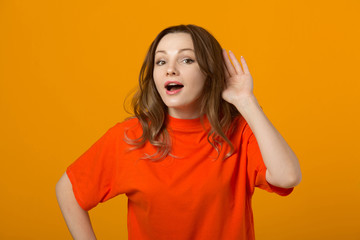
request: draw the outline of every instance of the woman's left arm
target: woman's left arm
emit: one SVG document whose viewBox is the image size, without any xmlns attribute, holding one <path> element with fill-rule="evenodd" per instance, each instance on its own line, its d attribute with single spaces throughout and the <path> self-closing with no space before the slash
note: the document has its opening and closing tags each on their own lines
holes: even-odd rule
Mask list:
<svg viewBox="0 0 360 240">
<path fill-rule="evenodd" d="M 266 116 L 259 105 L 256 98 L 253 93 L 253 81 L 244 58 L 241 56 L 241 63 L 243 67 L 241 67 L 234 54 L 230 51 L 229 54 L 233 64 L 233 66 L 230 61 L 225 50 L 223 50 L 223 54 L 225 61 L 225 71 L 227 83 L 227 87 L 222 94 L 222 98 L 235 106 L 248 123 L 256 138 L 266 167 L 266 180 L 272 185 L 284 188 L 290 188 L 299 184 L 302 178 L 299 162 L 295 154 L 285 140 L 272 124 Z"/>
</svg>

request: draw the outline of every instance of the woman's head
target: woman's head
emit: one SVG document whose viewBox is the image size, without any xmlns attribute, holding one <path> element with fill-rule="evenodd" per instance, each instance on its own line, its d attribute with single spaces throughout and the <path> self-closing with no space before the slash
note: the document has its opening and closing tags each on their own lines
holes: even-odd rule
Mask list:
<svg viewBox="0 0 360 240">
<path fill-rule="evenodd" d="M 198 26 L 192 25 L 179 25 L 166 28 L 160 32 L 150 46 L 140 71 L 139 80 L 139 89 L 135 95 L 132 102 L 135 116 L 139 119 L 143 129 L 143 134 L 136 145 L 142 145 L 148 140 L 154 145 L 159 148 L 160 155 L 168 154 L 169 145 L 166 127 L 166 118 L 169 111 L 177 112 L 186 109 L 190 112 L 189 118 L 197 117 L 206 114 L 209 121 L 212 126 L 212 130 L 208 136 L 212 135 L 212 141 L 209 143 L 222 142 L 216 139 L 220 137 L 232 146 L 230 142 L 224 133 L 228 131 L 233 118 L 239 114 L 235 107 L 222 99 L 222 92 L 226 85 L 224 67 L 225 65 L 220 44 L 208 31 Z M 164 84 L 172 80 L 177 81 L 185 86 L 178 93 L 174 94 L 167 93 Z M 193 50 L 178 51 L 185 48 Z M 169 88 L 170 92 L 175 93 L 174 89 Z M 196 62 L 189 61 L 184 59 L 191 59 Z"/>
<path fill-rule="evenodd" d="M 145 92 L 150 101 L 166 100 L 162 98 L 162 97 L 157 88 L 154 80 L 158 80 L 160 77 L 160 66 L 155 64 L 161 54 L 156 53 L 160 48 L 164 48 L 163 44 L 170 41 L 180 36 L 178 48 L 182 45 L 188 46 L 192 46 L 195 52 L 189 54 L 196 58 L 196 63 L 203 76 L 199 81 L 201 84 L 204 78 L 204 86 L 202 89 L 199 101 L 200 105 L 198 116 L 206 113 L 206 106 L 218 108 L 221 101 L 225 101 L 221 97 L 221 93 L 225 86 L 224 62 L 221 47 L 217 40 L 206 30 L 198 26 L 192 25 L 179 25 L 175 26 L 169 27 L 160 32 L 152 43 L 149 49 L 142 67 L 139 78 L 140 90 Z M 164 111 L 168 112 L 166 101 L 162 101 L 164 103 L 156 105 L 162 105 Z M 215 99 L 218 101 L 211 101 Z"/>
<path fill-rule="evenodd" d="M 178 118 L 196 118 L 200 116 L 200 108 L 201 98 L 205 82 L 205 76 L 201 70 L 197 61 L 192 39 L 190 34 L 181 32 L 177 33 L 170 33 L 164 36 L 160 41 L 156 49 L 155 56 L 155 61 L 153 73 L 153 80 L 157 90 L 168 110 L 169 115 Z"/>
</svg>

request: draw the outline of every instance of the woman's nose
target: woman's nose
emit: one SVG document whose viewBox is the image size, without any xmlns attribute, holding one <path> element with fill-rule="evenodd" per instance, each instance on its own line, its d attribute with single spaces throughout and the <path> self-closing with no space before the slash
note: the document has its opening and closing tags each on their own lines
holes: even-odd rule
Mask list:
<svg viewBox="0 0 360 240">
<path fill-rule="evenodd" d="M 175 64 L 171 64 L 171 66 L 169 63 L 166 75 L 168 76 L 177 75 L 178 73 L 178 72 L 175 66 L 173 65 Z"/>
<path fill-rule="evenodd" d="M 167 75 L 170 76 L 175 75 L 177 74 L 173 71 L 169 71 L 168 69 Z"/>
</svg>

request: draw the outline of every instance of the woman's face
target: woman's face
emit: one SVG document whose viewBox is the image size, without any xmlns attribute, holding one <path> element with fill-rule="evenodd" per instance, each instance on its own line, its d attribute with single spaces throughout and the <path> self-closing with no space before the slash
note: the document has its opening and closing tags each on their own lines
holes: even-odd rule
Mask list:
<svg viewBox="0 0 360 240">
<path fill-rule="evenodd" d="M 200 69 L 195 55 L 193 43 L 190 34 L 186 33 L 171 33 L 164 36 L 160 41 L 155 52 L 155 63 L 153 72 L 153 76 L 156 87 L 163 101 L 168 108 L 168 111 L 170 115 L 176 118 L 183 118 L 185 119 L 196 118 L 200 116 L 200 98 L 205 82 L 205 77 Z"/>
</svg>

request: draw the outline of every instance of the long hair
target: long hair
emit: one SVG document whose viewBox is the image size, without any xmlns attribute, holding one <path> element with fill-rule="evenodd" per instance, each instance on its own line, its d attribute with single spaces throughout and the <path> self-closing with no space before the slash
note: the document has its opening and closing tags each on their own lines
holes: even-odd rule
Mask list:
<svg viewBox="0 0 360 240">
<path fill-rule="evenodd" d="M 157 148 L 157 152 L 152 155 L 146 154 L 146 158 L 153 160 L 161 160 L 170 154 L 171 148 L 171 142 L 168 130 L 166 128 L 168 110 L 157 90 L 154 81 L 153 76 L 155 52 L 160 40 L 166 35 L 170 33 L 186 33 L 190 34 L 194 45 L 195 56 L 201 70 L 206 77 L 205 83 L 201 94 L 200 111 L 201 121 L 205 113 L 211 126 L 207 138 L 208 142 L 215 148 L 219 156 L 221 150 L 223 146 L 224 141 L 230 146 L 230 150 L 224 158 L 231 156 L 234 151 L 234 147 L 228 137 L 233 133 L 235 129 L 232 125 L 234 118 L 241 115 L 235 106 L 229 103 L 222 98 L 222 93 L 226 86 L 226 82 L 224 68 L 225 64 L 222 53 L 222 48 L 218 42 L 208 31 L 201 27 L 194 25 L 179 25 L 169 27 L 160 32 L 150 46 L 140 71 L 139 78 L 139 87 L 133 98 L 131 103 L 134 114 L 141 124 L 143 132 L 139 138 L 134 139 L 130 139 L 125 132 L 125 141 L 129 144 L 135 146 L 133 149 L 141 148 L 148 141 Z"/>
</svg>

